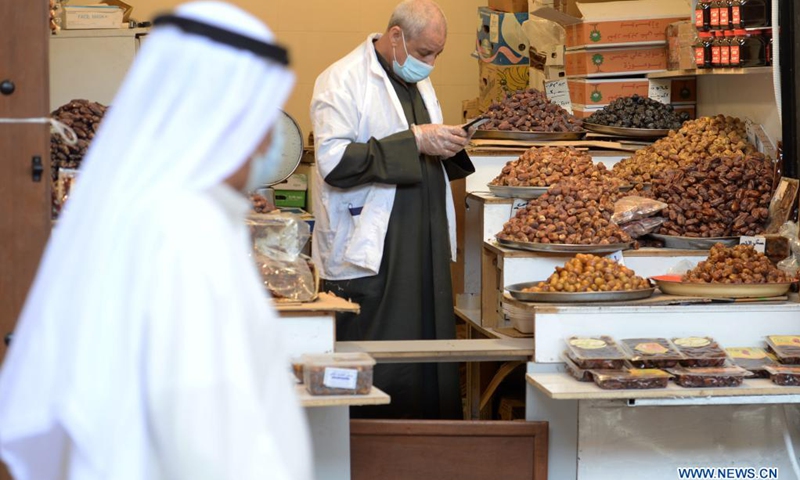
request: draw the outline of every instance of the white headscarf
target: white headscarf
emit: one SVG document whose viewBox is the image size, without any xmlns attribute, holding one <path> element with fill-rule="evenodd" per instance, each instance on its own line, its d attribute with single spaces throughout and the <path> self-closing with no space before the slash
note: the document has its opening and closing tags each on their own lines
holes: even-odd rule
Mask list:
<svg viewBox="0 0 800 480">
<path fill-rule="evenodd" d="M 185 313 L 199 314 L 193 306 L 153 297 L 153 285 L 164 284 L 167 297 L 183 280 L 169 253 L 172 247 L 176 263 L 186 264 L 187 257 L 222 270 L 247 261 L 245 244 L 229 245 L 203 229 L 205 208 L 211 225 L 225 224 L 212 204 L 194 203 L 243 166 L 275 121 L 294 84 L 294 75 L 284 67 L 259 55 L 166 25 L 155 28 L 148 36 L 102 124 L 83 164 L 78 183 L 51 237 L 20 319 L 0 377 L 0 451 L 17 479 L 104 478 L 162 478 L 159 456 L 181 445 L 149 445 L 146 440 L 156 427 L 148 413 L 147 372 L 159 372 L 148 355 L 153 332 L 168 322 L 193 325 Z M 257 390 L 267 412 L 254 412 L 253 424 L 283 418 L 288 432 L 240 448 L 260 451 L 274 478 L 304 478 L 308 473 L 308 448 L 298 405 L 289 384 L 271 377 L 286 372 L 278 341 L 268 338 L 261 352 L 238 347 L 238 337 L 276 324 L 275 316 L 267 301 L 253 300 L 259 282 L 251 264 L 238 285 L 210 285 L 214 292 L 231 293 L 232 306 L 209 305 L 205 298 L 198 298 L 195 307 L 214 309 L 219 317 L 263 316 L 263 323 L 254 327 L 243 322 L 220 326 L 219 341 L 223 349 L 243 350 L 235 362 L 214 362 L 214 352 L 208 352 L 210 369 L 238 366 L 229 388 L 251 390 L 248 379 L 269 367 L 249 364 L 271 360 L 277 364 Z M 177 7 L 175 14 L 272 44 L 273 33 L 255 17 L 222 2 L 196 2 Z M 176 229 L 192 229 L 174 237 L 162 238 L 153 226 L 170 222 L 170 215 Z M 181 343 L 174 344 L 176 366 L 164 360 L 164 376 L 181 371 Z M 241 464 L 238 480 L 265 472 Z M 211 476 L 220 471 L 196 461 Z M 224 452 L 231 460 L 248 452 Z M 228 429 L 210 417 L 211 428 Z M 81 475 L 64 474 L 64 470 L 85 472 Z M 136 453 L 120 451 L 124 444 Z"/>
</svg>

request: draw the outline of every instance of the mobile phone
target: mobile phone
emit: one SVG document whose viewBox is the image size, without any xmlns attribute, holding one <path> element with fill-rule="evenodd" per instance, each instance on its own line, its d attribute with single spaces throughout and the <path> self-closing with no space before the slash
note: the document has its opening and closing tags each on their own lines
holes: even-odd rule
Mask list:
<svg viewBox="0 0 800 480">
<path fill-rule="evenodd" d="M 484 117 L 478 117 L 463 125 L 463 129 L 466 131 L 470 131 L 470 128 L 474 127 L 476 128 L 484 123 L 488 122 L 491 119 Z"/>
</svg>

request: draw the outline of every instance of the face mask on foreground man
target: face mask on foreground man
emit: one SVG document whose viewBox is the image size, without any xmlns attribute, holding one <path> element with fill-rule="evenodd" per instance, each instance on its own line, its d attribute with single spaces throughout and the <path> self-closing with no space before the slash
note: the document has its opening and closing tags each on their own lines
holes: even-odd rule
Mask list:
<svg viewBox="0 0 800 480">
<path fill-rule="evenodd" d="M 0 453 L 17 480 L 93 479 L 310 479 L 311 471 L 307 430 L 288 375 L 288 361 L 281 349 L 277 321 L 250 257 L 247 233 L 242 221 L 250 205 L 241 191 L 253 176 L 250 158 L 263 157 L 271 142 L 269 134 L 294 83 L 286 51 L 275 45 L 271 31 L 252 16 L 221 2 L 199 2 L 181 5 L 172 16 L 161 17 L 139 53 L 89 151 L 76 186 L 44 254 L 0 376 Z"/>
</svg>

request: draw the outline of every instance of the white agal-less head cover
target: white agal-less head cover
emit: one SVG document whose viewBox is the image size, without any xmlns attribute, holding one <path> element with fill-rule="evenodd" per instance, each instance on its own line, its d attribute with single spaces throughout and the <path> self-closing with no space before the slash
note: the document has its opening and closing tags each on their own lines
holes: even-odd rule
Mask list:
<svg viewBox="0 0 800 480">
<path fill-rule="evenodd" d="M 94 479 L 310 479 L 309 445 L 304 421 L 287 374 L 288 370 L 277 333 L 278 324 L 248 254 L 246 231 L 230 206 L 245 199 L 219 185 L 247 161 L 275 120 L 293 86 L 294 76 L 284 66 L 249 51 L 168 25 L 155 27 L 146 40 L 92 145 L 66 209 L 52 235 L 19 322 L 0 377 L 0 452 L 17 480 Z M 272 44 L 274 35 L 260 21 L 238 9 L 220 2 L 197 2 L 180 6 L 173 14 L 217 27 Z M 219 191 L 229 194 L 228 202 L 219 202 Z"/>
</svg>

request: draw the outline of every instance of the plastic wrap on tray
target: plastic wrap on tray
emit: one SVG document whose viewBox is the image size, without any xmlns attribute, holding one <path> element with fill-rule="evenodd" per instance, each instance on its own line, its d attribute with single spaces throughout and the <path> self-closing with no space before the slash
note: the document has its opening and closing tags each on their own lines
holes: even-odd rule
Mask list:
<svg viewBox="0 0 800 480">
<path fill-rule="evenodd" d="M 302 356 L 304 383 L 309 393 L 313 395 L 365 395 L 370 393 L 373 383 L 373 371 L 376 361 L 366 353 L 335 353 L 333 354 L 307 355 Z"/>
<path fill-rule="evenodd" d="M 765 369 L 774 383 L 781 386 L 800 386 L 800 366 L 775 365 L 777 366 L 767 366 Z"/>
<path fill-rule="evenodd" d="M 734 387 L 740 386 L 745 378 L 753 375 L 752 373 L 738 366 L 727 366 L 723 367 L 699 367 L 693 368 L 677 367 L 666 370 L 675 376 L 674 380 L 676 384 L 686 388 L 711 388 Z"/>
<path fill-rule="evenodd" d="M 725 351 L 728 355 L 734 364 L 747 370 L 754 374 L 758 378 L 769 378 L 769 374 L 765 368 L 769 366 L 774 366 L 777 364 L 763 348 L 753 347 L 735 347 L 731 348 L 726 348 Z"/>
<path fill-rule="evenodd" d="M 614 212 L 610 220 L 619 225 L 653 216 L 667 207 L 666 203 L 649 198 L 637 196 L 627 196 L 616 201 L 614 205 Z"/>
<path fill-rule="evenodd" d="M 624 352 L 620 349 L 612 338 L 607 336 L 593 337 L 579 337 L 573 336 L 566 340 L 568 351 L 568 357 L 574 362 L 576 366 L 582 369 L 622 369 L 625 363 L 626 357 Z"/>
<path fill-rule="evenodd" d="M 727 356 L 724 350 L 710 337 L 685 337 L 681 338 L 673 338 L 672 341 L 684 358 L 680 361 L 680 365 L 687 367 L 722 367 L 726 362 Z"/>
<path fill-rule="evenodd" d="M 253 256 L 265 287 L 277 301 L 306 302 L 315 300 L 318 294 L 319 286 L 317 273 L 314 265 L 308 257 L 300 256 L 293 261 L 278 259 L 256 253 Z"/>
<path fill-rule="evenodd" d="M 582 369 L 575 364 L 569 357 L 568 352 L 564 352 L 562 357 L 565 363 L 565 369 L 567 373 L 577 380 L 583 382 L 592 382 L 593 380 L 591 373 L 589 370 Z"/>
<path fill-rule="evenodd" d="M 658 389 L 667 387 L 671 375 L 663 370 L 655 369 L 634 369 L 610 370 L 592 369 L 591 372 L 595 382 L 600 388 L 612 390 L 637 389 Z"/>
<path fill-rule="evenodd" d="M 630 339 L 624 339 L 620 341 L 623 350 L 628 356 L 629 361 L 635 368 L 667 368 L 676 366 L 683 357 L 673 344 L 667 338 L 634 338 Z"/>
<path fill-rule="evenodd" d="M 773 335 L 766 338 L 769 349 L 773 352 L 781 364 L 800 365 L 800 336 L 780 335 Z"/>
<path fill-rule="evenodd" d="M 634 239 L 640 238 L 653 232 L 666 220 L 662 217 L 650 217 L 634 221 L 620 225 L 620 228 Z"/>
</svg>

